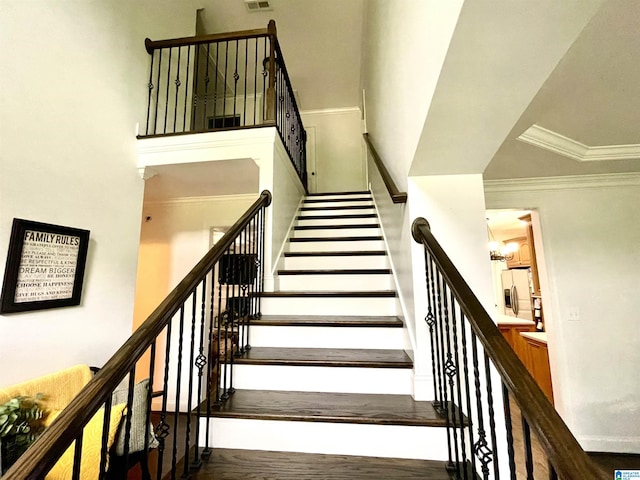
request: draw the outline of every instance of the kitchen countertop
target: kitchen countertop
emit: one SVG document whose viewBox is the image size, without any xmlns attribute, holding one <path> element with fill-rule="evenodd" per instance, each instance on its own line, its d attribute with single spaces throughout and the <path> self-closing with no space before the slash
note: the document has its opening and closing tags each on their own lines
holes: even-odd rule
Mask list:
<svg viewBox="0 0 640 480">
<path fill-rule="evenodd" d="M 498 325 L 511 326 L 521 325 L 528 326 L 534 326 L 535 322 L 531 320 L 513 317 L 505 315 L 497 314 L 495 317 Z"/>
<path fill-rule="evenodd" d="M 545 332 L 520 332 L 520 335 L 526 338 L 529 338 L 533 340 L 537 341 L 541 343 L 547 344 L 547 333 Z"/>
</svg>

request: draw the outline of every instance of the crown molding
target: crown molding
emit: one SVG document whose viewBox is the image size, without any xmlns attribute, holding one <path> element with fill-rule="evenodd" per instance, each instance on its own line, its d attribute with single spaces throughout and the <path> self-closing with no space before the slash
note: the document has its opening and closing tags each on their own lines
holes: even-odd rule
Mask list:
<svg viewBox="0 0 640 480">
<path fill-rule="evenodd" d="M 640 173 L 628 173 L 604 174 L 531 178 L 496 180 L 484 180 L 484 189 L 485 193 L 519 192 L 530 191 L 559 190 L 575 189 L 620 187 L 629 186 L 640 186 Z"/>
<path fill-rule="evenodd" d="M 635 160 L 640 159 L 640 144 L 616 145 L 594 146 L 589 146 L 538 125 L 534 124 L 519 136 L 517 139 L 523 142 L 581 162 L 598 161 L 627 160 Z"/>
<path fill-rule="evenodd" d="M 204 196 L 184 197 L 174 198 L 163 200 L 155 200 L 145 201 L 143 207 L 162 206 L 171 206 L 191 204 L 200 204 L 213 203 L 223 201 L 255 201 L 259 195 L 258 193 L 250 193 L 248 194 L 234 194 L 226 195 Z"/>
</svg>

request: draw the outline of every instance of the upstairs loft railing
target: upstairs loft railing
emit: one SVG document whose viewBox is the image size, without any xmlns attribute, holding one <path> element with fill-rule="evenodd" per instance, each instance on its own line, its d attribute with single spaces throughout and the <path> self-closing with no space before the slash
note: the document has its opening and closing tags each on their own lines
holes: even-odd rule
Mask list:
<svg viewBox="0 0 640 480">
<path fill-rule="evenodd" d="M 306 190 L 307 182 L 306 151 L 306 134 L 278 40 L 275 22 L 271 19 L 268 28 L 157 41 L 146 40 L 145 45 L 151 59 L 148 87 L 148 107 L 144 132 L 138 138 L 271 126 L 275 126 L 297 173 Z"/>
<path fill-rule="evenodd" d="M 141 469 L 142 479 L 187 478 L 211 452 L 211 435 L 208 422 L 201 424 L 198 420 L 220 406 L 234 393 L 233 364 L 235 358 L 250 348 L 251 320 L 260 316 L 260 296 L 263 287 L 264 229 L 266 208 L 271 204 L 271 194 L 266 190 L 143 323 L 36 441 L 4 475 L 2 480 L 49 479 L 126 479 L 131 466 Z M 112 443 L 116 436 L 121 442 Z"/>
<path fill-rule="evenodd" d="M 448 466 L 458 479 L 521 478 L 533 479 L 602 480 L 608 477 L 592 463 L 538 385 L 518 358 L 433 235 L 427 220 L 418 217 L 411 226 L 414 240 L 424 247 L 426 288 L 427 312 L 425 319 L 429 330 L 432 355 L 432 371 L 435 395 L 434 407 L 446 418 L 449 457 Z M 496 411 L 494 400 L 502 394 L 503 412 Z M 498 468 L 501 461 L 508 465 L 508 471 Z M 506 438 L 501 438 L 500 431 L 506 431 Z M 496 427 L 502 423 L 505 430 Z"/>
</svg>

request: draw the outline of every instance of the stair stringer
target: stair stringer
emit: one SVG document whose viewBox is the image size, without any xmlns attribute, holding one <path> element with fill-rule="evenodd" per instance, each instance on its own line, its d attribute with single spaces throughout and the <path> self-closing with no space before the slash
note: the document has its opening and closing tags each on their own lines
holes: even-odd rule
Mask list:
<svg viewBox="0 0 640 480">
<path fill-rule="evenodd" d="M 414 362 L 414 366 L 412 376 L 413 390 L 412 395 L 416 401 L 426 401 L 434 398 L 433 386 L 433 374 L 427 369 L 422 370 L 423 364 L 428 365 L 422 359 L 421 355 L 415 355 L 418 351 L 417 342 L 415 332 L 418 327 L 416 318 L 414 314 L 407 314 L 414 311 L 408 309 L 404 293 L 400 286 L 397 275 L 397 270 L 389 246 L 388 238 L 380 209 L 372 188 L 371 183 L 369 186 L 374 207 L 379 220 L 380 229 L 392 274 L 392 280 L 396 293 L 397 311 L 402 313 L 398 317 L 402 319 L 404 324 L 403 329 L 406 335 L 410 348 L 405 350 Z M 405 203 L 403 208 L 407 208 Z"/>
</svg>

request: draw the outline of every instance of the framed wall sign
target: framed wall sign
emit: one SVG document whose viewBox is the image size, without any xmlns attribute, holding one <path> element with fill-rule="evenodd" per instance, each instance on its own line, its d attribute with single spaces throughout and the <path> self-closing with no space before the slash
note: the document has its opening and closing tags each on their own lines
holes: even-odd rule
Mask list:
<svg viewBox="0 0 640 480">
<path fill-rule="evenodd" d="M 90 231 L 14 218 L 13 223 L 0 301 L 0 313 L 9 313 L 77 305 L 80 303 Z"/>
</svg>

